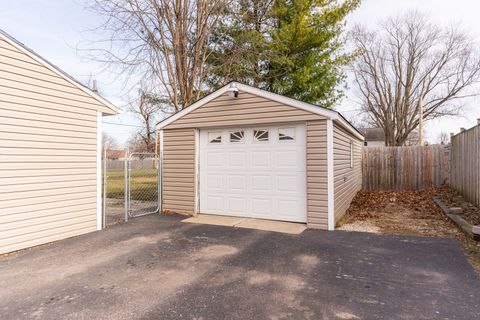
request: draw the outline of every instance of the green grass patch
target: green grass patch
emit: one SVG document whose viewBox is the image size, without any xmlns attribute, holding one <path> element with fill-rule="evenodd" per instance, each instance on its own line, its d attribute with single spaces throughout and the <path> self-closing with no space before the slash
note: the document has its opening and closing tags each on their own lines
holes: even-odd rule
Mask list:
<svg viewBox="0 0 480 320">
<path fill-rule="evenodd" d="M 157 201 L 157 173 L 156 169 L 131 169 L 131 200 L 148 201 Z M 120 199 L 124 198 L 124 169 L 107 169 L 107 198 Z"/>
</svg>

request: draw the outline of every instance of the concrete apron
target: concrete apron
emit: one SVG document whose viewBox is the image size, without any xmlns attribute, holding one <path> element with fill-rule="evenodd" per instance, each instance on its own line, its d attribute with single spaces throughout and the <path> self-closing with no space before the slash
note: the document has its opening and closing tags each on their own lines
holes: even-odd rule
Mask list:
<svg viewBox="0 0 480 320">
<path fill-rule="evenodd" d="M 244 228 L 276 232 L 292 234 L 301 234 L 306 228 L 306 224 L 288 222 L 268 220 L 227 216 L 213 215 L 197 214 L 199 215 L 182 220 L 182 222 L 202 224 L 215 225 L 228 226 L 240 228 Z"/>
</svg>

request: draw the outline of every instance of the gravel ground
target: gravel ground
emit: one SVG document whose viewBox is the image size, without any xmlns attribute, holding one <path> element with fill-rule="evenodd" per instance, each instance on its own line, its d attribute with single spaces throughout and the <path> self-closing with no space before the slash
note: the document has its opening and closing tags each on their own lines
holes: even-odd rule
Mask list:
<svg viewBox="0 0 480 320">
<path fill-rule="evenodd" d="M 337 228 L 337 230 L 350 231 L 364 232 L 377 233 L 381 233 L 380 228 L 373 223 L 374 222 L 366 221 L 352 221 L 354 222 L 347 223 Z"/>
</svg>

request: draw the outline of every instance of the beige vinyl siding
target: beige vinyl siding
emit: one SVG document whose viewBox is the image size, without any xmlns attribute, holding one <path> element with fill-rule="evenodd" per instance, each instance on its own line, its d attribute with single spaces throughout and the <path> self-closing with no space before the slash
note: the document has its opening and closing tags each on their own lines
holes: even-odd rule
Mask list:
<svg viewBox="0 0 480 320">
<path fill-rule="evenodd" d="M 343 216 L 350 205 L 351 201 L 357 192 L 361 189 L 362 181 L 361 151 L 362 146 L 362 142 L 352 135 L 348 133 L 336 124 L 334 124 L 334 189 L 334 206 L 335 224 Z M 353 142 L 353 168 L 351 168 L 351 161 L 350 142 Z"/>
<path fill-rule="evenodd" d="M 307 122 L 307 210 L 308 214 L 307 219 L 307 224 L 309 228 L 328 229 L 328 217 L 327 172 L 327 120 L 314 120 Z"/>
<path fill-rule="evenodd" d="M 97 111 L 112 113 L 105 105 L 70 83 L 37 61 L 5 41 L 0 39 L 0 254 L 77 235 L 96 230 L 97 182 L 96 178 L 97 144 Z"/>
<path fill-rule="evenodd" d="M 4 40 L 0 39 L 0 101 L 10 102 L 14 102 L 17 97 L 27 98 L 33 100 L 60 104 L 71 107 L 73 110 L 79 109 L 104 112 L 112 115 L 112 111 L 102 103 L 82 90 L 72 84 L 42 64 Z"/>
<path fill-rule="evenodd" d="M 175 129 L 173 130 L 163 130 L 163 141 L 162 194 L 162 211 L 192 215 L 195 213 L 195 129 Z"/>
<path fill-rule="evenodd" d="M 307 162 L 311 169 L 308 186 L 309 192 L 307 196 L 308 210 L 314 212 L 308 222 L 311 227 L 318 228 L 326 228 L 326 181 L 326 151 L 321 149 L 326 148 L 326 132 L 312 132 L 318 130 L 325 130 L 325 121 L 322 116 L 315 114 L 247 93 L 241 93 L 237 99 L 224 94 L 218 97 L 165 127 L 163 131 L 164 151 L 163 178 L 163 210 L 185 214 L 194 214 L 195 208 L 195 128 L 222 127 L 263 124 L 314 121 L 310 122 L 310 130 L 306 148 L 311 147 L 310 158 Z"/>
<path fill-rule="evenodd" d="M 249 93 L 241 92 L 238 98 L 231 97 L 227 94 L 223 94 L 165 127 L 165 129 L 184 128 L 193 128 L 224 127 L 242 125 L 246 125 L 282 123 L 299 121 L 314 120 L 321 118 L 321 116 L 293 107 L 282 104 L 278 102 L 269 100 Z"/>
</svg>

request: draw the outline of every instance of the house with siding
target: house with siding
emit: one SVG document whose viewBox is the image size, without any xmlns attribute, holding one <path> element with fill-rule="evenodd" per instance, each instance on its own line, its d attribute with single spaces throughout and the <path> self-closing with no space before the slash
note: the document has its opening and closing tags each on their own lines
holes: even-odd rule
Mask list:
<svg viewBox="0 0 480 320">
<path fill-rule="evenodd" d="M 375 127 L 373 128 L 358 128 L 359 132 L 361 132 L 365 139 L 364 142 L 364 146 L 367 147 L 380 147 L 385 146 L 385 134 L 383 129 L 379 127 Z"/>
<path fill-rule="evenodd" d="M 361 189 L 361 150 L 364 138 L 340 113 L 236 82 L 232 82 L 161 122 L 158 126 L 160 140 L 161 170 L 161 211 L 188 215 L 205 214 L 236 216 L 305 223 L 308 227 L 333 230 L 336 223 L 345 213 L 357 191 Z"/>
<path fill-rule="evenodd" d="M 101 142 L 102 116 L 118 114 L 119 110 L 109 102 L 88 88 L 82 85 L 47 61 L 4 32 L 0 30 L 0 254 L 17 250 L 102 229 L 101 200 Z"/>
</svg>

